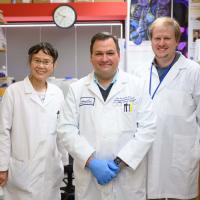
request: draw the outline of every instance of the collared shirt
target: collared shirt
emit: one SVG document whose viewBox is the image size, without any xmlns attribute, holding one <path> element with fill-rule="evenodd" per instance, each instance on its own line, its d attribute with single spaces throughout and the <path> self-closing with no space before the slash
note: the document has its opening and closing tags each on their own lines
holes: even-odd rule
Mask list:
<svg viewBox="0 0 200 200">
<path fill-rule="evenodd" d="M 156 68 L 159 76 L 160 81 L 162 81 L 167 73 L 170 69 L 177 61 L 179 58 L 181 54 L 178 52 L 177 51 L 174 59 L 170 65 L 166 67 L 162 68 L 157 64 L 155 59 L 153 60 L 153 64 Z"/>
<path fill-rule="evenodd" d="M 119 71 L 118 69 L 114 76 L 112 81 L 106 88 L 101 85 L 98 80 L 94 72 L 94 79 L 95 83 L 99 85 L 102 89 L 106 90 L 110 85 L 110 84 L 114 84 L 117 80 L 119 72 Z"/>
<path fill-rule="evenodd" d="M 98 80 L 95 74 L 94 75 L 94 81 L 98 86 L 102 95 L 102 96 L 105 102 L 107 98 L 114 83 L 117 81 L 119 71 L 118 69 L 114 76 L 112 81 L 106 88 L 101 85 Z"/>
<path fill-rule="evenodd" d="M 156 63 L 156 60 L 154 59 L 151 66 L 150 74 L 149 89 L 149 94 L 151 97 L 153 99 L 157 91 L 160 86 L 160 85 L 167 74 L 170 70 L 171 68 L 179 58 L 181 54 L 178 52 L 177 51 L 175 57 L 170 65 L 164 68 L 159 67 Z M 151 90 L 152 74 L 152 72 L 153 64 L 156 68 L 159 76 L 160 82 L 153 93 Z"/>
</svg>

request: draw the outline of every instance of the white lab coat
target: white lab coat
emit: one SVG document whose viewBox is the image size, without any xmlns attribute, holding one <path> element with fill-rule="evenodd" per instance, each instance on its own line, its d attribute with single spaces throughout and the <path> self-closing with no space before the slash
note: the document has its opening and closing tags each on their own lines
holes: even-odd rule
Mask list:
<svg viewBox="0 0 200 200">
<path fill-rule="evenodd" d="M 198 178 L 199 168 L 200 146 L 199 141 L 200 135 L 200 115 L 200 66 L 196 63 L 188 59 L 181 55 L 177 62 L 172 67 L 164 79 L 156 93 L 154 99 L 153 98 L 154 109 L 157 115 L 157 133 L 155 141 L 149 153 L 148 166 L 148 198 L 164 198 L 164 197 L 180 199 L 190 199 L 196 197 L 198 193 Z M 152 86 L 151 91 L 154 92 L 159 82 L 157 71 L 154 66 L 152 76 Z M 150 78 L 150 71 L 148 74 Z"/>
<path fill-rule="evenodd" d="M 63 165 L 61 159 L 61 155 L 58 150 L 56 141 L 57 137 L 56 128 L 57 114 L 64 99 L 62 92 L 58 87 L 52 84 L 48 83 L 45 101 L 42 103 L 32 86 L 27 76 L 23 81 L 18 82 L 8 87 L 2 100 L 2 110 L 0 118 L 0 169 L 1 171 L 9 169 L 7 185 L 4 188 L 4 199 L 7 200 L 58 200 L 60 199 L 60 185 L 64 176 L 63 169 Z"/>
<path fill-rule="evenodd" d="M 93 73 L 72 84 L 70 88 L 66 99 L 66 103 L 61 111 L 60 119 L 58 123 L 58 134 L 62 139 L 69 153 L 73 156 L 74 160 L 75 186 L 75 200 L 82 200 L 146 200 L 146 161 L 145 156 L 151 145 L 154 139 L 155 127 L 155 116 L 152 112 L 151 101 L 144 87 L 143 82 L 119 70 L 118 79 L 114 84 L 105 103 L 97 85 L 94 81 Z M 130 166 L 123 169 L 113 181 L 106 185 L 102 186 L 97 183 L 95 177 L 93 177 L 89 169 L 85 167 L 86 161 L 93 152 L 95 157 L 101 159 L 114 159 L 117 155 Z M 132 105 L 132 110 L 127 108 L 127 113 L 125 104 Z"/>
</svg>

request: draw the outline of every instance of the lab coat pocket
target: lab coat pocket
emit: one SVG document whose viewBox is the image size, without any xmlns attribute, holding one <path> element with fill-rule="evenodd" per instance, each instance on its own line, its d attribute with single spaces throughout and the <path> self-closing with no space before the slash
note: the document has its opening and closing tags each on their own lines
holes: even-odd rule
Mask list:
<svg viewBox="0 0 200 200">
<path fill-rule="evenodd" d="M 198 159 L 195 159 L 194 157 L 196 137 L 192 136 L 186 136 L 178 135 L 174 135 L 173 142 L 172 162 L 172 165 L 175 169 L 176 168 L 185 173 L 190 172 L 197 166 Z"/>
<path fill-rule="evenodd" d="M 27 191 L 30 189 L 29 185 L 30 183 L 29 176 L 30 178 L 29 169 L 28 163 L 26 163 L 23 161 L 18 160 L 12 157 L 11 156 L 10 163 L 8 176 L 8 180 L 7 187 L 10 188 L 14 188 L 25 191 Z"/>
<path fill-rule="evenodd" d="M 117 142 L 115 143 L 116 145 L 116 152 L 119 152 L 128 142 L 134 138 L 136 130 L 136 124 L 135 113 L 131 112 L 122 112 L 119 116 L 118 114 L 119 120 L 118 119 L 119 128 L 120 134 L 119 132 L 117 139 L 116 137 Z"/>
<path fill-rule="evenodd" d="M 119 119 L 118 121 L 119 123 L 120 129 L 122 132 L 126 132 L 135 130 L 136 128 L 136 120 L 135 113 L 131 112 L 122 112 L 118 115 Z"/>
</svg>

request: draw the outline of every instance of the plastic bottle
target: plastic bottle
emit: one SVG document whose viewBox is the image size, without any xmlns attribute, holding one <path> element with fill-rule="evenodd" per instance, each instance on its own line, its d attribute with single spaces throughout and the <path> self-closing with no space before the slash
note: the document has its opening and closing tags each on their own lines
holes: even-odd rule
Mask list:
<svg viewBox="0 0 200 200">
<path fill-rule="evenodd" d="M 1 65 L 3 66 L 0 66 L 0 78 L 8 76 L 7 75 L 7 69 L 5 65 Z"/>
</svg>

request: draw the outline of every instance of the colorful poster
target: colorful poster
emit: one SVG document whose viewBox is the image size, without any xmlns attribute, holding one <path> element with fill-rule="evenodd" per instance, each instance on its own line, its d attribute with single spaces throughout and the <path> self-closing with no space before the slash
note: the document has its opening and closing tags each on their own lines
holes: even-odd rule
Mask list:
<svg viewBox="0 0 200 200">
<path fill-rule="evenodd" d="M 179 24 L 181 28 L 181 36 L 179 44 L 177 48 L 178 51 L 182 52 L 183 55 L 188 56 L 188 0 L 174 0 L 173 3 L 173 18 L 176 19 Z"/>
<path fill-rule="evenodd" d="M 197 58 L 197 56 L 194 55 L 200 55 L 200 43 L 198 42 L 197 42 L 200 38 L 200 0 L 195 0 L 197 1 L 191 0 L 189 3 L 189 15 L 188 38 L 189 45 L 188 52 L 188 57 L 197 61 L 199 61 L 200 59 L 199 58 L 200 56 L 198 56 L 198 58 L 199 60 L 195 59 Z"/>
<path fill-rule="evenodd" d="M 148 28 L 151 24 L 157 17 L 166 16 L 171 16 L 171 0 L 131 0 L 130 3 L 130 15 L 129 32 L 130 30 L 129 36 L 129 40 L 134 42 L 136 45 L 140 45 L 144 40 L 148 40 Z"/>
</svg>

